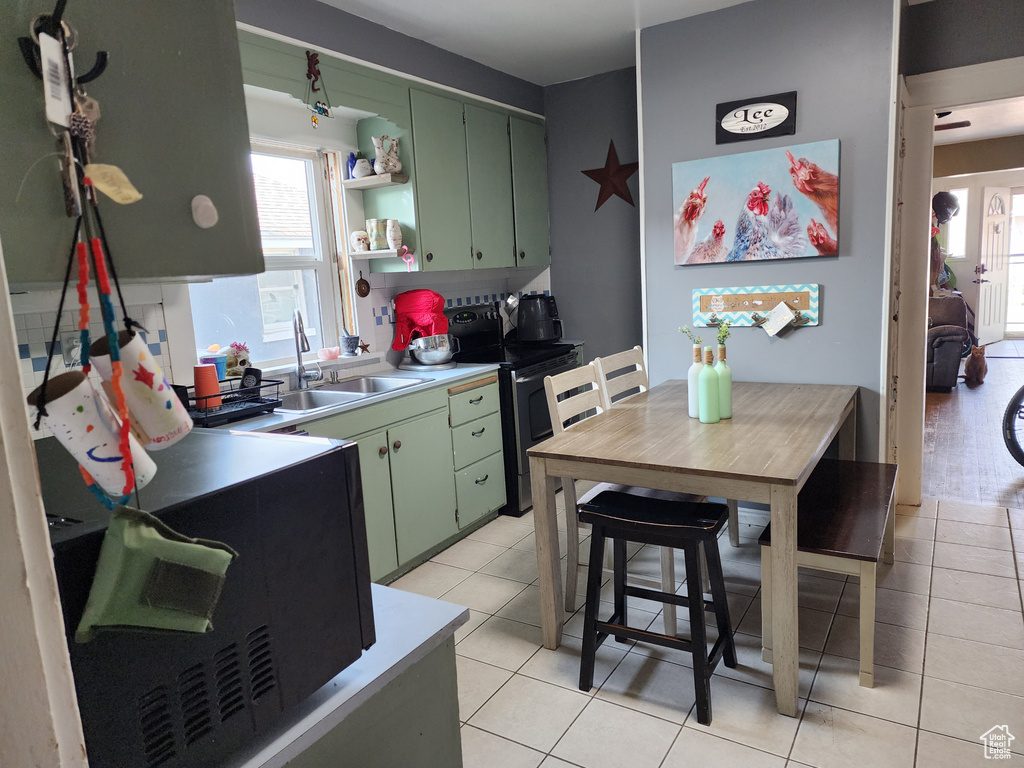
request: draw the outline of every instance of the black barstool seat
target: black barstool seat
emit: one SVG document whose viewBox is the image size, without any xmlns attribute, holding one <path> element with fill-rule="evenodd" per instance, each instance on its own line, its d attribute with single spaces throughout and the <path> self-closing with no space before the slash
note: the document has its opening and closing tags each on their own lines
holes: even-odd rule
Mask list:
<svg viewBox="0 0 1024 768">
<path fill-rule="evenodd" d="M 680 501 L 654 496 L 642 496 L 616 491 L 603 491 L 578 508 L 579 521 L 592 525 L 591 545 L 580 674 L 580 690 L 592 689 L 596 650 L 609 635 L 622 642 L 630 639 L 682 650 L 692 654 L 698 722 L 707 726 L 711 723 L 710 678 L 720 659 L 729 667 L 737 666 L 717 537 L 729 518 L 726 504 Z M 649 544 L 683 550 L 685 556 L 687 596 L 671 594 L 626 584 L 626 542 Z M 692 637 L 688 639 L 627 627 L 627 596 L 688 607 Z M 607 621 L 598 620 L 603 556 L 606 538 L 613 540 L 613 561 L 614 613 Z M 699 550 L 703 546 L 713 600 L 704 600 L 699 565 Z M 719 636 L 709 653 L 707 646 L 705 611 L 715 612 Z"/>
</svg>

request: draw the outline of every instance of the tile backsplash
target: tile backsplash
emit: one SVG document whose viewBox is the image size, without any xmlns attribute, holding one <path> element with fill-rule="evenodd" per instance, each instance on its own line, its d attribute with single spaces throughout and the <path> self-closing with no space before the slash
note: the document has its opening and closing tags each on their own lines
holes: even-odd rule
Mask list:
<svg viewBox="0 0 1024 768">
<path fill-rule="evenodd" d="M 43 382 L 48 354 L 56 318 L 56 312 L 30 312 L 14 313 L 14 319 L 19 355 L 20 373 L 23 391 L 26 397 Z M 147 329 L 142 335 L 156 361 L 169 380 L 173 380 L 171 369 L 163 307 L 160 303 L 128 305 L 128 314 Z M 53 352 L 53 360 L 50 372 L 50 378 L 80 366 L 80 357 L 77 343 L 73 347 L 70 364 L 66 364 L 62 343 L 59 339 Z M 76 301 L 66 301 L 57 339 L 73 334 L 77 342 L 78 307 Z M 91 340 L 95 340 L 104 334 L 102 323 L 98 318 L 97 304 L 92 302 L 93 311 L 89 328 Z M 34 437 L 42 437 L 49 433 L 43 428 L 32 433 Z M 99 376 L 93 370 L 90 375 L 98 382 Z M 121 327 L 119 311 L 117 327 Z"/>
<path fill-rule="evenodd" d="M 369 344 L 372 352 L 389 351 L 394 338 L 394 319 L 392 302 L 398 293 L 417 288 L 427 288 L 442 294 L 448 307 L 485 303 L 503 300 L 510 294 L 550 293 L 550 269 L 513 268 L 491 269 L 482 273 L 470 271 L 435 273 L 375 273 L 367 276 L 372 289 L 366 298 L 356 298 L 360 337 Z M 393 353 L 389 359 L 396 363 L 400 353 Z"/>
</svg>

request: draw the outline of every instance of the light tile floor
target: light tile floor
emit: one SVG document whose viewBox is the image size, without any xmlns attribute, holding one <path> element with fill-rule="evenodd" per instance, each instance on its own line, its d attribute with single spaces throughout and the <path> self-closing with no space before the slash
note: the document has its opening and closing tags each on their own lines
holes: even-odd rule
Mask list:
<svg viewBox="0 0 1024 768">
<path fill-rule="evenodd" d="M 920 507 L 898 507 L 896 564 L 880 567 L 876 617 L 876 687 L 868 690 L 857 685 L 858 596 L 857 579 L 808 571 L 800 575 L 801 659 L 799 717 L 787 718 L 776 713 L 770 667 L 760 659 L 760 602 L 759 525 L 742 525 L 741 547 L 732 549 L 724 536 L 720 543 L 739 660 L 736 670 L 719 665 L 712 682 L 713 722 L 709 728 L 696 723 L 689 655 L 659 647 L 606 642 L 598 652 L 593 691 L 578 691 L 582 608 L 566 622 L 563 645 L 556 651 L 542 649 L 532 512 L 521 518 L 500 517 L 392 584 L 399 588 L 468 606 L 472 618 L 455 634 L 465 768 L 777 768 L 805 766 L 816 768 L 964 768 L 990 765 L 979 737 L 998 724 L 1017 736 L 1008 765 L 1024 760 L 1024 625 L 1020 580 L 1024 566 L 1024 511 L 931 501 Z M 630 571 L 659 577 L 659 554 L 651 547 L 631 547 Z M 629 623 L 663 629 L 658 605 L 637 601 Z M 582 605 L 586 569 L 581 569 L 577 607 Z M 564 548 L 565 515 L 559 493 L 560 529 Z M 680 617 L 679 634 L 688 633 L 688 623 Z"/>
</svg>

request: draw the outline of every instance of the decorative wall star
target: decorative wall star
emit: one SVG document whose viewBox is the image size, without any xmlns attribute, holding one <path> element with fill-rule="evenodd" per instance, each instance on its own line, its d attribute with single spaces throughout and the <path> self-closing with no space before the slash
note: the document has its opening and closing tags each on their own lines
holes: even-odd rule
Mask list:
<svg viewBox="0 0 1024 768">
<path fill-rule="evenodd" d="M 358 345 L 362 353 L 369 353 L 369 344 L 366 342 L 360 342 Z"/>
<path fill-rule="evenodd" d="M 638 162 L 620 164 L 613 141 L 610 141 L 605 167 L 582 171 L 581 172 L 601 185 L 595 211 L 614 194 L 620 197 L 632 206 L 635 206 L 627 184 L 628 179 L 638 170 Z"/>
</svg>

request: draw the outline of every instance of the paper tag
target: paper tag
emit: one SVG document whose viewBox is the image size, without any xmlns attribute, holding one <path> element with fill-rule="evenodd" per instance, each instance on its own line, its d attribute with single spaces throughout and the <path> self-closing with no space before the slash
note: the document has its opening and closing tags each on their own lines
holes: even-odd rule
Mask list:
<svg viewBox="0 0 1024 768">
<path fill-rule="evenodd" d="M 43 78 L 46 118 L 51 122 L 68 128 L 70 116 L 72 110 L 68 75 L 66 61 L 60 41 L 43 32 L 38 34 Z"/>
<path fill-rule="evenodd" d="M 781 330 L 791 323 L 795 319 L 795 315 L 785 302 L 781 302 L 767 314 L 766 322 L 761 326 L 769 336 L 774 336 Z"/>
<path fill-rule="evenodd" d="M 139 200 L 143 197 L 132 184 L 123 171 L 116 166 L 107 164 L 97 164 L 91 163 L 85 166 L 85 174 L 92 182 L 95 187 L 116 202 L 123 205 L 133 203 Z"/>
</svg>

